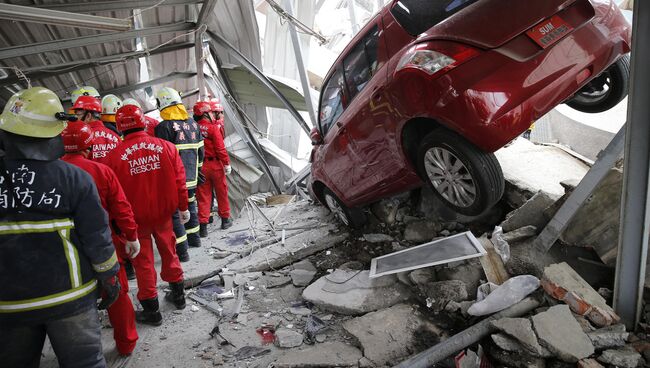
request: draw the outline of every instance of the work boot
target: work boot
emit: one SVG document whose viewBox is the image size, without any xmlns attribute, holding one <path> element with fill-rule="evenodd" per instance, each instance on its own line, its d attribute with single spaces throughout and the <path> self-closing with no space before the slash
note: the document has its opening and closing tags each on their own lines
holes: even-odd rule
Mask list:
<svg viewBox="0 0 650 368">
<path fill-rule="evenodd" d="M 135 272 L 133 266 L 129 260 L 126 260 L 124 264 L 125 271 L 127 279 L 130 280 L 134 280 L 136 277 Z"/>
<path fill-rule="evenodd" d="M 178 282 L 174 283 L 169 283 L 171 291 L 165 295 L 165 300 L 174 304 L 177 309 L 184 309 L 186 305 L 183 281 Z"/>
<path fill-rule="evenodd" d="M 233 224 L 233 220 L 230 218 L 222 218 L 221 225 L 221 229 L 225 230 L 226 229 L 230 228 Z"/>
<path fill-rule="evenodd" d="M 143 310 L 135 312 L 136 321 L 140 323 L 146 324 L 154 326 L 160 326 L 162 323 L 162 316 L 159 310 L 159 304 L 157 296 L 156 298 L 145 300 L 141 300 L 140 303 L 142 306 Z"/>
<path fill-rule="evenodd" d="M 180 262 L 184 263 L 189 262 L 190 258 L 188 251 L 184 251 L 184 252 L 177 253 L 178 257 Z"/>
<path fill-rule="evenodd" d="M 203 223 L 201 225 L 200 223 L 199 236 L 202 238 L 206 238 L 208 235 L 207 224 Z"/>
</svg>

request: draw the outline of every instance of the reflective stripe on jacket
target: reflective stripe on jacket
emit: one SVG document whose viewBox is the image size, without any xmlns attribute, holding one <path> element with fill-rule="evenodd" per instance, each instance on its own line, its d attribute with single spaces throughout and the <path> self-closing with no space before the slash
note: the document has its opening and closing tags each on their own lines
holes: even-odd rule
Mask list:
<svg viewBox="0 0 650 368">
<path fill-rule="evenodd" d="M 198 183 L 198 171 L 203 162 L 203 147 L 204 143 L 197 123 L 190 118 L 186 120 L 165 120 L 161 122 L 156 126 L 155 131 L 156 137 L 166 140 L 174 144 L 178 150 L 185 169 L 186 177 L 186 185 L 188 189 L 195 189 Z"/>
<path fill-rule="evenodd" d="M 92 178 L 83 170 L 62 161 L 25 160 L 6 160 L 8 174 L 0 176 L 0 286 L 0 325 L 39 323 L 79 313 L 95 306 L 97 295 L 97 278 L 104 279 L 117 273 L 119 266 L 112 242 L 106 214 L 102 207 Z"/>
</svg>

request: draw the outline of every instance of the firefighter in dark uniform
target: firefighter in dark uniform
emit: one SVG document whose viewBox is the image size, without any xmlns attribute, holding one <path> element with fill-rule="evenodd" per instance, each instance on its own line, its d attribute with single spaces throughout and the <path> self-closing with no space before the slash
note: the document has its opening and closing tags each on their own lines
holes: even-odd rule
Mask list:
<svg viewBox="0 0 650 368">
<path fill-rule="evenodd" d="M 106 308 L 118 297 L 120 288 L 117 276 L 119 265 L 112 241 L 106 213 L 103 209 L 93 179 L 84 170 L 58 159 L 64 154 L 63 143 L 60 134 L 66 125 L 60 100 L 52 91 L 41 87 L 34 87 L 17 93 L 9 99 L 0 118 L 0 286 L 0 365 L 7 368 L 38 367 L 46 335 L 49 339 L 61 367 L 105 368 L 101 339 L 101 331 L 96 302 L 101 288 L 104 296 L 99 308 Z"/>
<path fill-rule="evenodd" d="M 188 246 L 195 247 L 200 247 L 201 243 L 199 235 L 199 225 L 196 194 L 196 190 L 198 183 L 204 154 L 203 141 L 198 124 L 190 118 L 185 106 L 182 104 L 180 95 L 175 89 L 164 87 L 157 92 L 156 97 L 162 121 L 155 128 L 156 137 L 166 140 L 174 144 L 179 151 L 185 170 L 187 179 L 186 184 L 188 191 L 190 219 L 183 227 L 178 212 L 173 216 L 173 222 L 177 245 L 177 254 L 182 263 L 189 261 Z"/>
</svg>

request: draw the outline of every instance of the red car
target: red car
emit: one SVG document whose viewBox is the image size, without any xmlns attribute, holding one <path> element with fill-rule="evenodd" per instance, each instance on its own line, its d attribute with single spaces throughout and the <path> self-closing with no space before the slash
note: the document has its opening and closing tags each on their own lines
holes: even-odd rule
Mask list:
<svg viewBox="0 0 650 368">
<path fill-rule="evenodd" d="M 413 189 L 427 183 L 444 203 L 462 215 L 479 215 L 499 201 L 504 191 L 504 179 L 500 166 L 493 153 L 528 129 L 534 121 L 562 102 L 585 112 L 605 111 L 620 102 L 627 93 L 631 28 L 616 4 L 609 0 L 401 0 L 390 3 L 364 27 L 340 55 L 326 76 L 321 92 L 318 127 L 312 131 L 312 176 L 309 187 L 315 197 L 337 214 L 344 223 L 358 227 L 363 221 L 363 213 L 359 208 L 383 198 Z"/>
</svg>

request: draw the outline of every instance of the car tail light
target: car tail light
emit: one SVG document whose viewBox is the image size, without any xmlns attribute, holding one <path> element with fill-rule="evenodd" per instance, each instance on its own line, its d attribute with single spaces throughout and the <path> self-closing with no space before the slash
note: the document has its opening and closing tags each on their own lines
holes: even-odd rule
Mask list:
<svg viewBox="0 0 650 368">
<path fill-rule="evenodd" d="M 443 73 L 473 58 L 479 54 L 477 50 L 463 45 L 451 43 L 436 43 L 430 42 L 416 45 L 411 48 L 403 55 L 398 64 L 396 72 L 406 69 L 415 69 L 420 70 L 432 76 L 436 74 Z"/>
</svg>

